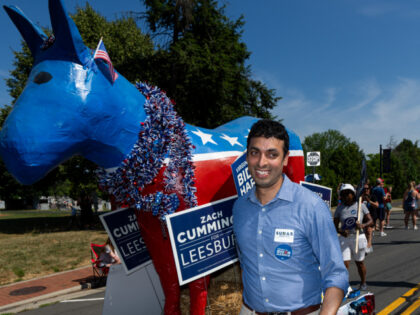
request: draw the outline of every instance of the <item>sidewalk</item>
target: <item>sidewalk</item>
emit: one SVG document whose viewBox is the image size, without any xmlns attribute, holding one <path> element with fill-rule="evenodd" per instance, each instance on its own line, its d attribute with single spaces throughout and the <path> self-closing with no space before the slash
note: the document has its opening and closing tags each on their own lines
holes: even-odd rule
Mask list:
<svg viewBox="0 0 420 315">
<path fill-rule="evenodd" d="M 54 297 L 72 293 L 86 289 L 91 289 L 94 282 L 92 267 L 88 266 L 72 270 L 58 273 L 30 280 L 18 282 L 0 287 L 0 314 L 13 312 L 19 309 L 22 310 L 36 307 L 46 303 L 45 301 Z"/>
</svg>

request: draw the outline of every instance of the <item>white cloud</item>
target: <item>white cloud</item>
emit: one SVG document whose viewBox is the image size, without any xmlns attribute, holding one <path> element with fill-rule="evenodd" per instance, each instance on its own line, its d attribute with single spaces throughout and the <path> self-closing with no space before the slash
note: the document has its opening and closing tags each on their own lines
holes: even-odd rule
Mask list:
<svg viewBox="0 0 420 315">
<path fill-rule="evenodd" d="M 330 87 L 325 89 L 326 100 L 325 101 L 318 110 L 318 111 L 322 111 L 326 110 L 331 107 L 336 99 L 336 95 L 338 91 L 337 88 Z"/>
<path fill-rule="evenodd" d="M 412 1 L 408 1 L 388 2 L 382 0 L 380 1 L 374 1 L 366 2 L 361 6 L 359 10 L 360 14 L 370 17 L 377 17 L 389 15 L 402 17 L 403 18 L 416 18 L 416 19 L 420 17 L 420 9 L 417 3 Z"/>
<path fill-rule="evenodd" d="M 369 79 L 361 81 L 359 84 L 357 84 L 355 88 L 356 94 L 360 98 L 359 102 L 355 103 L 350 109 L 353 111 L 355 111 L 363 108 L 370 104 L 380 95 L 382 91 L 378 85 L 377 81 L 374 79 Z"/>
<path fill-rule="evenodd" d="M 284 119 L 285 125 L 295 131 L 303 141 L 305 137 L 314 133 L 334 129 L 338 130 L 353 141 L 356 141 L 365 153 L 376 153 L 381 143 L 384 147 L 393 135 L 398 144 L 404 138 L 415 140 L 420 139 L 420 80 L 408 78 L 399 78 L 389 86 L 382 86 L 374 79 L 363 80 L 353 86 L 337 88 L 327 87 L 322 100 L 313 99 L 302 91 L 295 88 L 283 88 L 277 92 L 284 97 L 273 111 L 274 115 Z"/>
<path fill-rule="evenodd" d="M 394 13 L 399 10 L 399 6 L 395 4 L 388 3 L 382 2 L 383 3 L 374 2 L 361 7 L 360 12 L 362 14 L 368 16 L 378 16 L 385 15 L 389 13 Z"/>
</svg>

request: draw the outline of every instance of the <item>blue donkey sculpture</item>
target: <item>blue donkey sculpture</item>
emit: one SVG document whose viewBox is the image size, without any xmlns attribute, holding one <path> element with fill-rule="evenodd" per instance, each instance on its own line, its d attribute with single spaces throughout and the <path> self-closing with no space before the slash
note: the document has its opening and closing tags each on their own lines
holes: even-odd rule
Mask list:
<svg viewBox="0 0 420 315">
<path fill-rule="evenodd" d="M 34 58 L 34 64 L 25 88 L 5 122 L 0 134 L 0 154 L 11 174 L 23 184 L 31 184 L 42 178 L 53 168 L 75 155 L 79 154 L 94 162 L 103 170 L 100 185 L 114 195 L 118 205 L 135 207 L 141 232 L 160 278 L 165 295 L 165 314 L 180 314 L 179 300 L 180 294 L 175 265 L 164 221 L 165 214 L 228 197 L 236 194 L 231 172 L 230 165 L 246 148 L 246 135 L 257 118 L 243 117 L 211 130 L 184 124 L 174 111 L 170 100 L 158 89 L 142 84 L 133 85 L 120 74 L 114 82 L 109 73 L 108 65 L 99 60 L 95 60 L 91 50 L 85 46 L 77 28 L 60 0 L 49 0 L 49 9 L 54 37 L 49 38 L 15 6 L 4 6 L 6 11 L 28 45 Z M 291 179 L 297 182 L 304 177 L 303 154 L 299 138 L 289 130 L 290 138 L 290 157 L 286 172 Z M 204 314 L 206 302 L 208 277 L 190 282 L 190 314 Z"/>
</svg>

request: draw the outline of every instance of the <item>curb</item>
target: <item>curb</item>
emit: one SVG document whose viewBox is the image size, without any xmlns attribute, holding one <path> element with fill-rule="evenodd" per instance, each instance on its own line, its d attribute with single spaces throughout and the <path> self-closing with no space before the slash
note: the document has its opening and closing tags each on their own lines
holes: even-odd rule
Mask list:
<svg viewBox="0 0 420 315">
<path fill-rule="evenodd" d="M 78 284 L 75 283 L 74 285 L 68 288 L 57 291 L 51 292 L 41 295 L 4 305 L 0 306 L 0 314 L 9 313 L 15 313 L 20 312 L 25 310 L 34 309 L 39 307 L 45 304 L 55 303 L 63 299 L 64 296 L 74 295 L 78 295 L 82 296 L 88 294 L 90 294 L 96 290 L 105 290 L 105 283 L 102 283 L 89 281 L 84 283 Z M 46 279 L 59 275 L 74 272 L 83 269 L 88 268 L 92 268 L 89 266 L 84 266 L 71 270 L 64 271 L 43 276 L 36 278 L 20 281 L 19 284 L 28 283 L 39 280 Z M 7 285 L 0 286 L 0 288 L 4 288 L 13 287 L 17 283 L 5 284 Z"/>
<path fill-rule="evenodd" d="M 78 285 L 73 287 L 59 291 L 53 292 L 43 295 L 35 297 L 20 301 L 0 307 L 0 314 L 12 312 L 13 313 L 36 308 L 45 303 L 42 303 L 49 299 L 60 296 L 76 292 L 82 290 L 82 285 Z"/>
<path fill-rule="evenodd" d="M 72 272 L 86 268 L 92 268 L 91 265 L 88 265 L 84 266 L 73 269 L 53 273 L 38 277 L 20 281 L 3 285 L 0 286 L 0 288 L 2 288 L 12 286 L 19 284 L 26 283 L 33 281 L 47 278 L 52 277 L 63 274 L 67 273 Z"/>
<path fill-rule="evenodd" d="M 43 305 L 48 304 L 56 303 L 65 298 L 70 299 L 82 296 L 89 294 L 93 294 L 97 292 L 101 292 L 105 291 L 106 287 L 102 287 L 98 288 L 92 287 L 92 283 L 86 283 L 88 284 L 79 285 L 66 289 L 31 298 L 29 299 L 17 302 L 0 307 L 0 314 L 9 313 L 16 313 L 24 311 L 38 308 Z"/>
</svg>

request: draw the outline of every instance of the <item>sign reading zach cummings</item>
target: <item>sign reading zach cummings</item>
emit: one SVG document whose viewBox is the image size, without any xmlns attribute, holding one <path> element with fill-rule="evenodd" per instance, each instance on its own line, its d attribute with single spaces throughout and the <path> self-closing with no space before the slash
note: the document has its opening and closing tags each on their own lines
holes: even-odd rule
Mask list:
<svg viewBox="0 0 420 315">
<path fill-rule="evenodd" d="M 117 252 L 117 253 L 123 264 L 127 275 L 137 270 L 151 259 L 145 245 L 144 241 L 141 235 L 134 210 L 131 208 L 126 208 L 109 212 L 100 216 L 100 218 Z"/>
<path fill-rule="evenodd" d="M 246 159 L 246 150 L 242 155 L 237 158 L 231 165 L 233 178 L 234 178 L 235 185 L 238 195 L 241 196 L 245 195 L 255 184 L 255 183 L 248 171 L 248 165 Z"/>
<path fill-rule="evenodd" d="M 237 255 L 233 233 L 233 227 L 232 208 L 237 196 L 234 196 L 211 203 L 172 214 L 167 216 L 166 219 L 180 285 L 187 283 L 216 271 L 229 265 L 237 261 Z"/>
</svg>

